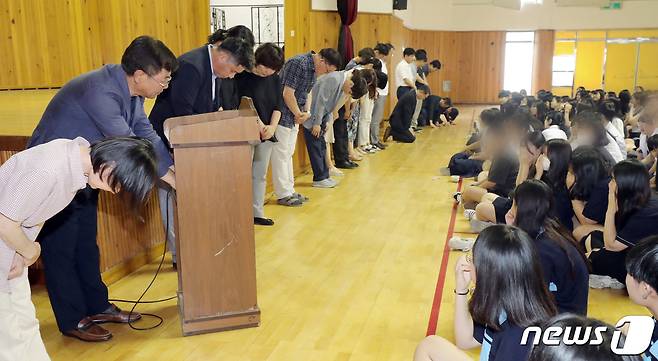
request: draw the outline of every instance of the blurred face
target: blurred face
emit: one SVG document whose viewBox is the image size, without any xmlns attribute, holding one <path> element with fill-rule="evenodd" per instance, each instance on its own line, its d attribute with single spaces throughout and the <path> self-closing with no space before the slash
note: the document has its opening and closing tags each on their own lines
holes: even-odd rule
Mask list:
<svg viewBox="0 0 658 361">
<path fill-rule="evenodd" d="M 161 93 L 168 87 L 171 80 L 171 72 L 164 69 L 154 75 L 150 75 L 142 70 L 138 70 L 134 73 L 133 78 L 135 86 L 134 86 L 136 94 L 137 95 L 152 99 L 156 98 Z"/>
<path fill-rule="evenodd" d="M 235 75 L 244 71 L 244 66 L 238 65 L 234 56 L 226 51 L 220 51 L 215 48 L 213 48 L 211 52 L 212 56 L 213 73 L 220 78 L 233 78 Z"/>
<path fill-rule="evenodd" d="M 419 91 L 415 93 L 418 100 L 422 100 L 426 99 L 428 95 L 424 92 L 423 91 Z"/>
<path fill-rule="evenodd" d="M 558 102 L 557 98 L 553 98 L 551 101 L 550 105 L 552 109 L 556 110 L 559 109 L 560 105 L 559 100 Z"/>
<path fill-rule="evenodd" d="M 446 107 L 448 106 L 448 102 L 444 99 L 441 99 L 439 104 L 440 104 L 441 107 Z"/>
<path fill-rule="evenodd" d="M 263 65 L 259 64 L 252 70 L 253 74 L 263 77 L 267 77 L 273 75 L 276 71 Z"/>
<path fill-rule="evenodd" d="M 577 139 L 579 140 L 579 144 L 584 145 L 590 145 L 594 144 L 595 137 L 592 129 L 588 127 L 578 127 L 577 134 Z"/>
<path fill-rule="evenodd" d="M 411 54 L 413 55 L 410 55 L 404 56 L 405 61 L 408 63 L 413 63 L 411 62 L 415 61 L 415 55 Z"/>
<path fill-rule="evenodd" d="M 501 97 L 499 97 L 498 100 L 499 100 L 499 104 L 504 104 L 508 102 L 510 98 L 511 97 L 505 96 Z"/>
<path fill-rule="evenodd" d="M 648 136 L 652 135 L 655 129 L 655 127 L 652 123 L 644 122 L 638 122 L 638 125 L 642 133 Z"/>
<path fill-rule="evenodd" d="M 601 98 L 601 96 L 599 92 L 595 92 L 591 94 L 592 100 L 597 101 L 599 101 Z"/>
<path fill-rule="evenodd" d="M 88 176 L 88 183 L 91 188 L 95 189 L 102 190 L 115 194 L 120 190 L 116 189 L 112 189 L 109 184 L 108 179 L 108 175 L 111 174 L 112 167 L 109 166 L 105 168 L 105 170 L 102 177 L 99 173 L 93 172 Z"/>
</svg>

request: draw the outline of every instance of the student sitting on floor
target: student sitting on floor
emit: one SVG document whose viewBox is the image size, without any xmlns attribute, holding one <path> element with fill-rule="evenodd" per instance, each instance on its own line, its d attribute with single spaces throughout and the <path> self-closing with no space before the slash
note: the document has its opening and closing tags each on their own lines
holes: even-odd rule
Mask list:
<svg viewBox="0 0 658 361">
<path fill-rule="evenodd" d="M 580 112 L 574 120 L 574 125 L 575 129 L 574 133 L 575 137 L 571 142 L 574 149 L 582 145 L 592 146 L 598 149 L 603 156 L 609 167 L 610 167 L 624 159 L 619 147 L 613 138 L 608 133 L 603 125 L 600 113 L 588 112 Z"/>
<path fill-rule="evenodd" d="M 474 245 L 472 259 L 463 255 L 457 262 L 455 273 L 455 300 L 454 333 L 456 345 L 438 336 L 429 336 L 422 341 L 415 350 L 414 361 L 451 361 L 472 360 L 464 351 L 460 351 L 482 346 L 480 360 L 489 361 L 523 361 L 527 360 L 532 342 L 521 346 L 520 341 L 525 327 L 538 326 L 557 313 L 554 302 L 544 282 L 539 256 L 533 240 L 523 231 L 515 227 L 503 225 L 497 225 L 488 228 L 481 233 Z M 469 301 L 470 287 L 474 280 L 475 286 Z"/>
<path fill-rule="evenodd" d="M 643 361 L 641 356 L 637 355 L 618 355 L 613 352 L 611 348 L 612 342 L 618 329 L 613 326 L 598 320 L 572 314 L 562 314 L 552 318 L 542 326 L 543 331 L 553 327 L 561 329 L 583 330 L 590 329 L 599 329 L 599 327 L 606 327 L 605 332 L 600 333 L 602 343 L 597 345 L 593 343 L 571 343 L 567 344 L 562 334 L 550 338 L 555 342 L 550 344 L 540 342 L 532 348 L 528 361 L 622 361 Z M 624 345 L 625 339 L 623 333 L 620 337 L 620 344 Z"/>
<path fill-rule="evenodd" d="M 573 153 L 570 168 L 570 173 L 573 180 L 567 183 L 570 189 L 570 196 L 572 200 L 572 207 L 579 224 L 574 229 L 573 233 L 576 240 L 581 240 L 590 233 L 595 230 L 600 230 L 605 220 L 605 213 L 607 209 L 608 193 L 608 186 L 610 179 L 609 170 L 606 166 L 600 153 L 595 149 L 591 147 L 578 147 Z"/>
<path fill-rule="evenodd" d="M 629 297 L 634 303 L 647 308 L 654 318 L 654 327 L 649 348 L 645 353 L 645 360 L 652 361 L 658 360 L 658 326 L 655 325 L 655 320 L 658 315 L 658 273 L 655 271 L 658 270 L 658 236 L 654 235 L 641 241 L 637 244 L 628 252 L 625 263 L 626 267 L 626 285 Z"/>
<path fill-rule="evenodd" d="M 644 238 L 658 233 L 658 197 L 651 191 L 649 183 L 649 175 L 643 164 L 636 160 L 629 160 L 618 163 L 613 169 L 613 179 L 609 182 L 608 205 L 605 216 L 603 231 L 593 231 L 583 242 L 583 247 L 587 250 L 592 266 L 592 274 L 608 277 L 593 277 L 593 287 L 616 287 L 617 283 L 609 282 L 611 277 L 620 282 L 625 282 L 626 274 L 624 267 L 624 261 L 627 251 Z"/>
<path fill-rule="evenodd" d="M 496 126 L 488 129 L 487 133 L 486 150 L 490 155 L 492 160 L 486 179 L 479 181 L 468 186 L 463 193 L 455 193 L 454 198 L 459 203 L 463 203 L 465 209 L 474 209 L 477 204 L 482 201 L 482 197 L 488 193 L 494 193 L 499 196 L 508 197 L 510 192 L 514 187 L 519 167 L 518 158 L 509 144 L 509 139 L 504 128 L 500 126 Z"/>
<path fill-rule="evenodd" d="M 528 134 L 523 141 L 519 151 L 518 158 L 519 169 L 515 181 L 516 187 L 527 179 L 535 178 L 540 179 L 537 175 L 536 166 L 537 160 L 540 156 L 545 142 L 541 131 L 536 131 Z M 468 209 L 464 210 L 464 215 L 470 222 L 473 218 L 481 221 L 495 223 L 505 223 L 505 216 L 512 206 L 512 198 L 500 196 L 494 193 L 490 193 L 482 197 L 481 202 L 476 206 L 474 210 Z M 476 226 L 473 230 L 477 232 L 480 228 Z M 474 226 L 478 222 L 472 222 Z"/>
<path fill-rule="evenodd" d="M 554 296 L 558 310 L 562 313 L 570 312 L 587 315 L 588 289 L 589 273 L 584 254 L 579 249 L 570 232 L 560 225 L 554 218 L 554 209 L 553 194 L 550 187 L 540 180 L 530 179 L 518 185 L 513 193 L 513 204 L 506 216 L 506 224 L 515 225 L 529 234 L 535 241 L 538 251 L 545 282 L 549 290 Z"/>
<path fill-rule="evenodd" d="M 564 121 L 564 115 L 560 112 L 556 111 L 552 111 L 547 114 L 545 121 L 545 128 L 542 132 L 547 142 L 553 139 L 557 139 L 568 140 L 568 137 Z"/>
<path fill-rule="evenodd" d="M 573 207 L 567 185 L 567 178 L 572 155 L 572 150 L 570 145 L 567 141 L 559 139 L 555 139 L 548 142 L 545 148 L 545 156 L 543 153 L 538 159 L 536 165 L 537 174 L 535 178 L 544 181 L 551 189 L 553 193 L 556 218 L 560 224 L 570 231 L 573 231 L 573 220 L 574 214 Z"/>
<path fill-rule="evenodd" d="M 487 158 L 487 154 L 481 154 L 483 140 L 489 127 L 494 126 L 500 126 L 502 120 L 500 111 L 496 108 L 491 108 L 481 111 L 479 119 L 479 124 L 473 134 L 471 134 L 463 151 L 452 156 L 447 167 L 440 169 L 441 175 L 454 175 L 466 177 L 472 177 L 476 176 L 483 171 L 483 163 Z"/>
<path fill-rule="evenodd" d="M 0 167 L 0 324 L 0 359 L 39 361 L 49 359 L 41 338 L 33 304 L 30 299 L 30 287 L 27 268 L 37 260 L 41 252 L 40 243 L 35 241 L 45 221 L 53 217 L 67 206 L 87 186 L 117 194 L 125 199 L 130 207 L 137 209 L 147 200 L 157 178 L 156 155 L 153 145 L 150 141 L 139 138 L 108 138 L 91 146 L 85 139 L 79 137 L 73 140 L 57 139 L 15 154 Z M 87 317 L 80 322 L 86 331 L 99 333 L 99 326 Z"/>
<path fill-rule="evenodd" d="M 384 137 L 384 141 L 388 140 L 389 136 L 393 136 L 393 140 L 405 143 L 413 143 L 416 139 L 410 128 L 416 105 L 417 100 L 423 101 L 429 94 L 429 88 L 423 84 L 417 85 L 417 90 L 412 90 L 408 91 L 399 99 L 392 112 L 389 119 L 389 126 L 386 131 Z"/>
</svg>

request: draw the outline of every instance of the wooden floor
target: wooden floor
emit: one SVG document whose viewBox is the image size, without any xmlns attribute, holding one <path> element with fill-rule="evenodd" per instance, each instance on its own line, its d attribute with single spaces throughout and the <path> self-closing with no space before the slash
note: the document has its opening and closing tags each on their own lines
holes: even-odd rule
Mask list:
<svg viewBox="0 0 658 361">
<path fill-rule="evenodd" d="M 446 265 L 447 273 L 443 289 L 436 290 L 452 208 L 452 194 L 458 186 L 436 172 L 464 142 L 473 116 L 483 107 L 463 107 L 457 126 L 423 131 L 415 144 L 393 144 L 385 151 L 367 157 L 358 169 L 349 171 L 336 189 L 311 189 L 309 174 L 297 179 L 297 190 L 311 198 L 310 202 L 298 209 L 271 205 L 265 207 L 267 215 L 276 221 L 275 227 L 257 227 L 256 245 L 259 305 L 262 311 L 262 325 L 257 328 L 182 338 L 175 301 L 138 307 L 138 311 L 156 313 L 165 319 L 163 326 L 150 331 L 135 331 L 124 325 L 107 325 L 115 336 L 109 343 L 89 344 L 61 336 L 56 327 L 44 288 L 35 288 L 33 296 L 47 349 L 54 360 L 239 360 L 329 361 L 410 360 L 416 345 L 426 334 L 435 293 L 439 296 L 438 334 L 452 339 L 453 285 L 454 263 L 460 252 L 449 252 Z M 607 291 L 592 291 L 590 298 L 590 315 L 613 323 L 625 314 L 645 314 L 644 310 L 631 304 L 624 294 Z M 150 281 L 157 265 L 151 264 L 110 286 L 110 298 L 136 299 Z M 175 294 L 178 280 L 167 259 L 166 266 L 145 299 L 164 298 Z M 0 134 L 22 128 L 29 134 L 31 130 L 16 119 L 10 123 L 4 109 L 0 119 Z M 454 232 L 466 232 L 469 228 L 459 209 L 455 216 Z M 6 94 L 0 93 L 0 105 L 5 109 Z M 138 324 L 143 327 L 152 323 L 148 319 Z M 24 114 L 37 114 L 39 109 L 32 109 Z M 3 129 L 8 123 L 16 129 Z M 29 96 L 23 105 L 30 106 Z"/>
</svg>

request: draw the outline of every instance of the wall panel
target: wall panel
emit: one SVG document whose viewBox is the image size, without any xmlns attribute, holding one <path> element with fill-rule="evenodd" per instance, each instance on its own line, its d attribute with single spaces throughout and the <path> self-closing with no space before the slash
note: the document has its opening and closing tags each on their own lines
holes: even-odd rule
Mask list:
<svg viewBox="0 0 658 361">
<path fill-rule="evenodd" d="M 203 43 L 209 30 L 209 0 L 194 1 L 174 0 L 85 0 L 2 0 L 0 7 L 0 53 L 9 55 L 4 57 L 0 75 L 0 89 L 48 88 L 61 86 L 70 79 L 80 74 L 97 68 L 104 64 L 119 62 L 124 49 L 134 37 L 141 35 L 150 35 L 163 40 L 174 53 L 180 54 Z"/>
<path fill-rule="evenodd" d="M 642 86 L 646 89 L 658 89 L 658 43 L 642 43 L 640 46 L 640 57 L 638 67 L 638 75 L 637 84 Z"/>
<path fill-rule="evenodd" d="M 605 41 L 580 41 L 576 43 L 576 68 L 575 73 L 574 88 L 581 86 L 585 87 L 587 89 L 597 89 L 602 87 L 603 71 L 603 64 L 605 45 Z"/>
<path fill-rule="evenodd" d="M 624 89 L 633 89 L 635 82 L 635 72 L 637 57 L 637 44 L 608 44 L 606 56 L 605 89 L 618 92 Z"/>
</svg>

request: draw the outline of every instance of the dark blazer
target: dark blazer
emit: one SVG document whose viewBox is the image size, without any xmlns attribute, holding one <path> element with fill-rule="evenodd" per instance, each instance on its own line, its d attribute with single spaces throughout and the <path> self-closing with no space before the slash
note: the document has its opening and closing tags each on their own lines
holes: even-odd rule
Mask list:
<svg viewBox="0 0 658 361">
<path fill-rule="evenodd" d="M 407 92 L 399 99 L 392 112 L 389 121 L 390 125 L 393 129 L 402 130 L 407 130 L 410 128 L 413 115 L 415 111 L 416 103 L 416 93 L 413 89 Z"/>
<path fill-rule="evenodd" d="M 169 87 L 158 96 L 149 117 L 153 127 L 165 143 L 170 145 L 164 135 L 163 126 L 166 119 L 172 117 L 207 113 L 217 111 L 213 104 L 212 95 L 212 78 L 213 74 L 211 69 L 208 46 L 206 45 L 181 55 L 178 59 L 179 68 L 173 75 Z M 237 108 L 239 102 L 236 88 L 232 79 L 219 79 L 215 80 L 220 82 L 220 106 L 225 110 Z"/>
</svg>

